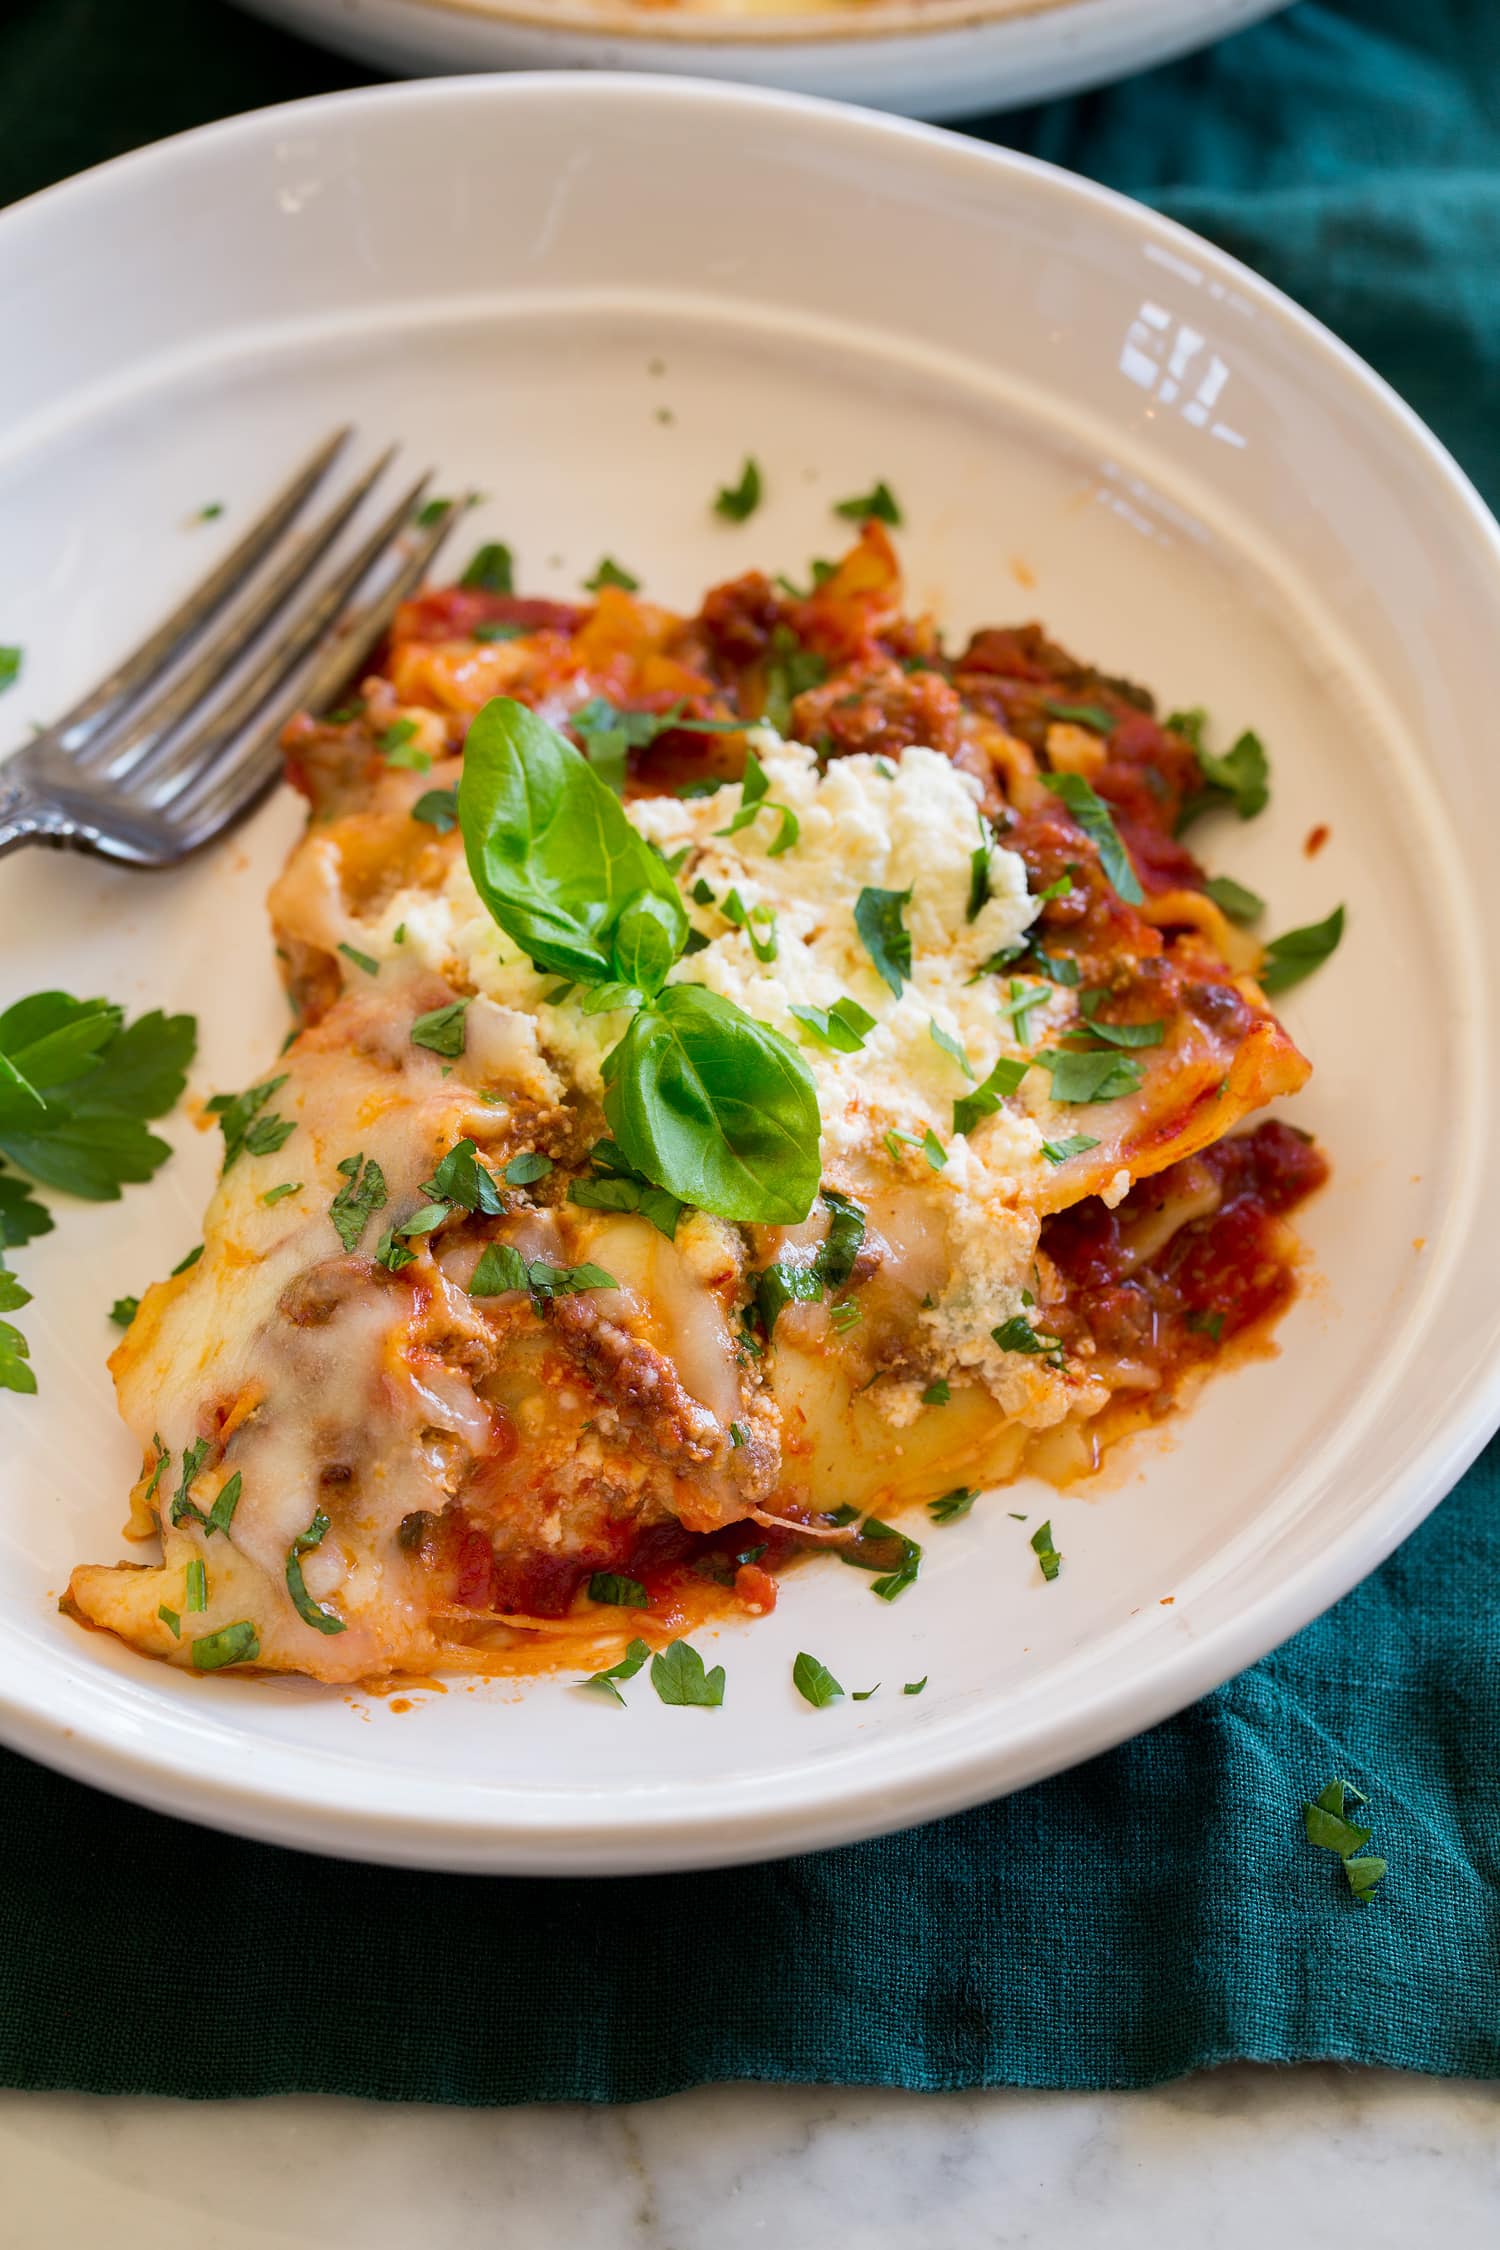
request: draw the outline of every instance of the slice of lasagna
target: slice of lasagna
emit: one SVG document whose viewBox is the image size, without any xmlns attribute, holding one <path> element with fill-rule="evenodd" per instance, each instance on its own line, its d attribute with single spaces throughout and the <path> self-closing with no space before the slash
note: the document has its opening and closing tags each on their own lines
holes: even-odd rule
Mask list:
<svg viewBox="0 0 1500 2250">
<path fill-rule="evenodd" d="M 298 1031 L 256 1084 L 216 1103 L 225 1156 L 198 1263 L 150 1289 L 113 1363 L 123 1414 L 143 1448 L 129 1534 L 162 1540 L 160 1564 L 76 1569 L 66 1606 L 150 1655 L 202 1670 L 243 1663 L 335 1680 L 533 1661 L 576 1639 L 680 1630 L 714 1603 L 766 1610 L 789 1557 L 832 1547 L 898 1593 L 916 1573 L 918 1549 L 883 1516 L 959 1485 L 1086 1471 L 1108 1438 L 1168 1411 L 1235 1341 L 1262 1335 L 1292 1293 L 1296 1247 L 1285 1214 L 1324 1177 L 1319 1152 L 1279 1122 L 1230 1138 L 1251 1110 L 1301 1087 L 1309 1067 L 1265 1005 L 1255 943 L 1230 923 L 1178 833 L 1202 804 L 1259 787 L 1255 751 L 1214 759 L 1194 717 L 1160 723 L 1140 689 L 1082 667 L 1033 628 L 981 632 L 955 657 L 926 619 L 906 619 L 891 546 L 878 525 L 804 598 L 752 575 L 714 590 L 690 621 L 610 587 L 581 607 L 462 585 L 411 602 L 355 707 L 290 729 L 287 767 L 312 816 L 270 903 Z"/>
</svg>

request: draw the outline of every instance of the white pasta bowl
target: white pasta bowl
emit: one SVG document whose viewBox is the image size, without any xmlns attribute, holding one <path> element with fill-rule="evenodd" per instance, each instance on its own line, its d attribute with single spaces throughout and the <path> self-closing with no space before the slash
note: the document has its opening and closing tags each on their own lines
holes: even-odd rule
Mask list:
<svg viewBox="0 0 1500 2250">
<path fill-rule="evenodd" d="M 263 112 L 124 159 L 0 218 L 0 292 L 27 351 L 0 357 L 0 638 L 26 647 L 24 678 L 0 707 L 0 740 L 62 707 L 191 582 L 286 466 L 338 420 L 436 461 L 443 488 L 482 487 L 473 535 L 510 541 L 528 587 L 568 592 L 606 550 L 676 605 L 752 564 L 798 570 L 836 536 L 829 502 L 883 476 L 902 498 L 911 593 L 956 629 L 1038 615 L 1075 650 L 1266 739 L 1275 795 L 1262 819 L 1204 834 L 1213 860 L 1267 895 L 1280 928 L 1349 906 L 1344 947 L 1284 1008 L 1317 1071 L 1295 1112 L 1332 1153 L 1333 1183 L 1306 1211 L 1310 1280 L 1270 1355 L 1212 1383 L 1193 1412 L 1064 1495 L 1027 1482 L 930 1532 L 921 1580 L 896 1603 L 873 1601 L 863 1574 L 810 1564 L 787 1576 L 775 1615 L 702 1637 L 729 1677 L 722 1710 L 667 1709 L 637 1680 L 624 1712 L 548 1676 L 383 1696 L 156 1668 L 56 1613 L 72 1562 L 114 1559 L 135 1454 L 111 1407 L 107 1311 L 194 1243 L 216 1163 L 210 1137 L 175 1119 L 176 1161 L 116 1205 L 62 1209 L 57 1232 L 20 1253 L 40 1394 L 0 1398 L 0 1733 L 17 1748 L 96 1784 L 200 1821 L 312 1849 L 444 1868 L 609 1872 L 766 1858 L 919 1821 L 1025 1784 L 1143 1729 L 1273 1648 L 1371 1570 L 1446 1492 L 1500 1417 L 1499 1187 L 1494 1167 L 1497 918 L 1483 911 L 1500 798 L 1491 745 L 1500 626 L 1500 534 L 1459 471 L 1401 403 L 1325 331 L 1238 265 L 1157 216 L 1047 167 L 929 130 L 796 98 L 667 80 L 559 77 L 424 82 Z M 35 853 L 0 869 L 3 1000 L 46 985 L 200 1015 L 199 1096 L 255 1077 L 285 1025 L 262 899 L 300 815 L 284 791 L 228 846 L 161 878 Z M 748 451 L 765 467 L 766 505 L 736 528 L 708 507 Z M 812 1710 L 790 1682 L 799 1649 L 876 1697 Z M 1044 1584 L 1026 1539 L 1050 1515 L 1064 1570 Z"/>
<path fill-rule="evenodd" d="M 756 83 L 836 97 L 921 116 L 952 117 L 1016 105 L 1105 83 L 1229 35 L 1286 4 L 1284 0 L 459 0 L 241 0 L 255 13 L 380 68 L 406 73 L 507 69 L 651 69 Z"/>
</svg>

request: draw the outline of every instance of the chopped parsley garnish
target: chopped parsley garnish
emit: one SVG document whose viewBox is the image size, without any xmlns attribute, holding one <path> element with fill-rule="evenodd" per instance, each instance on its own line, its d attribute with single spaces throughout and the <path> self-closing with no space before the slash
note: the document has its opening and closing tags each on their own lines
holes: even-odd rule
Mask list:
<svg viewBox="0 0 1500 2250">
<path fill-rule="evenodd" d="M 845 1691 L 828 1668 L 820 1660 L 803 1651 L 796 1656 L 792 1672 L 793 1683 L 800 1695 L 815 1708 L 823 1708 L 843 1697 Z"/>
<path fill-rule="evenodd" d="M 463 588 L 504 596 L 513 594 L 513 556 L 508 546 L 497 541 L 481 545 L 469 562 L 459 581 Z"/>
<path fill-rule="evenodd" d="M 504 1168 L 503 1177 L 508 1184 L 515 1186 L 527 1186 L 547 1176 L 554 1168 L 552 1159 L 537 1151 L 524 1151 L 511 1158 Z"/>
<path fill-rule="evenodd" d="M 1114 714 L 1101 705 L 1044 700 L 1042 710 L 1053 720 L 1076 725 L 1107 737 L 1119 722 Z"/>
<path fill-rule="evenodd" d="M 1322 922 L 1297 928 L 1269 942 L 1265 948 L 1259 978 L 1263 991 L 1269 996 L 1289 989 L 1304 979 L 1336 949 L 1342 937 L 1346 911 L 1341 904 Z"/>
<path fill-rule="evenodd" d="M 1041 1356 L 1060 1370 L 1066 1357 L 1060 1338 L 1035 1330 L 1023 1314 L 1016 1314 L 991 1330 L 992 1339 L 1001 1350 L 1029 1356 Z"/>
<path fill-rule="evenodd" d="M 869 492 L 833 503 L 833 512 L 844 520 L 859 523 L 872 518 L 891 527 L 899 527 L 903 521 L 902 511 L 889 485 L 883 479 L 877 481 Z"/>
<path fill-rule="evenodd" d="M 456 1204 L 468 1212 L 497 1217 L 505 1209 L 504 1199 L 489 1170 L 478 1161 L 475 1143 L 469 1138 L 456 1144 L 439 1163 L 430 1179 L 422 1183 L 420 1191 L 433 1199 Z"/>
<path fill-rule="evenodd" d="M 934 1523 L 940 1524 L 952 1521 L 968 1514 L 979 1494 L 977 1488 L 961 1486 L 952 1489 L 928 1504 L 928 1513 Z"/>
<path fill-rule="evenodd" d="M 170 1460 L 170 1452 L 163 1444 L 159 1433 L 153 1433 L 153 1446 L 155 1453 L 155 1460 L 150 1478 L 143 1495 L 143 1504 L 149 1505 L 155 1494 L 165 1470 Z"/>
<path fill-rule="evenodd" d="M 375 958 L 340 940 L 337 950 L 369 976 L 373 977 L 379 974 L 379 963 Z"/>
<path fill-rule="evenodd" d="M 828 665 L 820 655 L 804 648 L 791 626 L 779 622 L 773 629 L 765 671 L 763 693 L 763 719 L 778 734 L 785 735 L 791 723 L 792 706 L 797 697 L 822 683 L 827 677 Z"/>
<path fill-rule="evenodd" d="M 330 1203 L 329 1215 L 346 1253 L 355 1252 L 373 1214 L 387 1205 L 388 1193 L 383 1170 L 373 1157 L 366 1162 L 360 1152 L 340 1161 L 336 1168 L 344 1183 Z"/>
<path fill-rule="evenodd" d="M 762 810 L 780 814 L 780 823 L 776 837 L 767 850 L 767 857 L 780 857 L 799 840 L 800 822 L 792 809 L 768 797 L 769 783 L 759 760 L 752 750 L 746 756 L 740 807 L 725 827 L 713 832 L 717 836 L 732 836 L 750 825 Z"/>
<path fill-rule="evenodd" d="M 236 1663 L 253 1662 L 260 1654 L 260 1644 L 253 1622 L 241 1620 L 226 1626 L 211 1634 L 197 1638 L 191 1645 L 191 1662 L 198 1670 L 217 1670 Z"/>
<path fill-rule="evenodd" d="M 744 1425 L 736 1421 L 732 1421 L 729 1426 L 729 1437 L 732 1450 L 743 1449 L 747 1443 L 748 1433 Z"/>
<path fill-rule="evenodd" d="M 1054 1164 L 1061 1163 L 1101 1145 L 1096 1137 L 1080 1134 L 1074 1134 L 1058 1140 L 1042 1140 L 1042 1154 L 1047 1161 Z"/>
<path fill-rule="evenodd" d="M 208 1584 L 205 1564 L 201 1558 L 194 1558 L 188 1562 L 185 1577 L 185 1591 L 184 1610 L 188 1613 L 203 1613 L 208 1607 Z"/>
<path fill-rule="evenodd" d="M 975 1073 L 962 1044 L 954 1035 L 946 1031 L 935 1019 L 929 1019 L 929 1032 L 934 1043 L 955 1061 L 969 1079 L 973 1080 Z"/>
<path fill-rule="evenodd" d="M 436 496 L 430 499 L 416 511 L 414 521 L 417 528 L 424 529 L 434 528 L 448 513 L 454 504 L 449 497 Z"/>
<path fill-rule="evenodd" d="M 1056 899 L 1070 896 L 1074 887 L 1074 870 L 1068 870 L 1034 894 L 1039 903 L 1048 903 Z"/>
<path fill-rule="evenodd" d="M 983 1082 L 966 1095 L 958 1098 L 953 1105 L 953 1129 L 956 1134 L 968 1134 L 980 1120 L 998 1111 L 1003 1100 L 1017 1091 L 1031 1065 L 1023 1058 L 1001 1056 Z"/>
<path fill-rule="evenodd" d="M 1053 996 L 1052 988 L 1045 984 L 1027 986 L 1014 977 L 1009 984 L 1009 996 L 1007 1001 L 1000 1003 L 1001 1012 L 1010 1018 L 1014 1037 L 1019 1044 L 1030 1045 L 1032 1041 L 1030 1018 L 1033 1012 L 1049 1003 Z"/>
<path fill-rule="evenodd" d="M 23 650 L 17 645 L 0 645 L 0 693 L 13 686 L 20 675 L 23 659 Z"/>
<path fill-rule="evenodd" d="M 589 1599 L 599 1604 L 637 1608 L 649 1608 L 649 1599 L 646 1588 L 636 1579 L 615 1573 L 595 1573 L 589 1579 L 587 1589 Z"/>
<path fill-rule="evenodd" d="M 1144 1079 L 1144 1066 L 1128 1058 L 1108 1051 L 1044 1050 L 1036 1059 L 1051 1072 L 1051 1098 L 1059 1104 L 1080 1105 L 1116 1099 L 1138 1091 Z"/>
<path fill-rule="evenodd" d="M 1096 846 L 1103 871 L 1122 900 L 1139 906 L 1145 896 L 1107 803 L 1082 776 L 1071 772 L 1053 772 L 1043 777 L 1048 787 L 1060 798 L 1077 824 Z"/>
<path fill-rule="evenodd" d="M 1223 1311 L 1200 1310 L 1191 1311 L 1186 1317 L 1185 1326 L 1192 1332 L 1204 1334 L 1215 1344 L 1221 1342 L 1226 1318 Z"/>
<path fill-rule="evenodd" d="M 912 895 L 911 888 L 900 892 L 867 886 L 860 890 L 854 909 L 855 926 L 875 969 L 896 998 L 900 998 L 905 983 L 912 973 L 912 940 L 904 921 L 904 910 Z"/>
<path fill-rule="evenodd" d="M 330 1520 L 325 1511 L 319 1507 L 306 1529 L 295 1537 L 288 1551 L 285 1568 L 285 1580 L 292 1601 L 303 1621 L 326 1636 L 346 1630 L 346 1622 L 332 1611 L 318 1604 L 306 1588 L 301 1561 L 302 1556 L 320 1546 L 330 1527 Z"/>
<path fill-rule="evenodd" d="M 915 1696 L 923 1692 L 928 1682 L 928 1676 L 924 1675 L 921 1679 L 914 1682 L 905 1683 L 903 1687 L 903 1694 L 907 1696 Z"/>
<path fill-rule="evenodd" d="M 852 1691 L 851 1701 L 860 1702 L 872 1699 L 878 1692 L 881 1683 L 877 1682 L 870 1689 Z"/>
<path fill-rule="evenodd" d="M 448 1059 L 455 1059 L 465 1052 L 466 1014 L 471 1001 L 467 998 L 463 998 L 420 1015 L 412 1022 L 411 1043 Z"/>
<path fill-rule="evenodd" d="M 824 1283 L 814 1264 L 799 1264 L 784 1261 L 773 1264 L 759 1275 L 756 1288 L 756 1307 L 765 1335 L 771 1336 L 782 1311 L 790 1304 L 801 1302 L 820 1302 L 824 1294 Z"/>
<path fill-rule="evenodd" d="M 867 1228 L 864 1210 L 857 1202 L 836 1190 L 824 1189 L 822 1199 L 830 1214 L 829 1231 L 815 1258 L 813 1269 L 830 1290 L 838 1288 L 849 1279 L 865 1239 Z"/>
<path fill-rule="evenodd" d="M 669 1240 L 673 1240 L 684 1205 L 679 1199 L 654 1186 L 630 1167 L 617 1145 L 606 1139 L 597 1143 L 591 1152 L 592 1176 L 570 1182 L 567 1199 L 577 1207 L 641 1213 Z"/>
<path fill-rule="evenodd" d="M 176 1278 L 190 1270 L 200 1261 L 204 1254 L 205 1244 L 199 1243 L 191 1248 L 187 1254 L 171 1269 L 169 1278 Z"/>
<path fill-rule="evenodd" d="M 295 1130 L 294 1122 L 271 1115 L 260 1115 L 269 1101 L 286 1082 L 286 1073 L 252 1086 L 239 1095 L 216 1094 L 205 1104 L 208 1113 L 218 1118 L 226 1148 L 221 1172 L 226 1174 L 243 1152 L 254 1155 L 274 1153 Z"/>
<path fill-rule="evenodd" d="M 493 644 L 506 642 L 527 636 L 529 628 L 519 622 L 504 620 L 488 620 L 473 626 L 470 636 L 473 640 L 482 644 Z"/>
<path fill-rule="evenodd" d="M 1050 1583 L 1058 1578 L 1061 1568 L 1062 1558 L 1053 1544 L 1050 1518 L 1032 1534 L 1029 1543 L 1038 1560 L 1044 1580 Z"/>
<path fill-rule="evenodd" d="M 718 488 L 713 504 L 714 511 L 723 518 L 736 524 L 744 522 L 757 510 L 762 498 L 762 475 L 755 458 L 746 456 L 738 484 Z"/>
<path fill-rule="evenodd" d="M 946 1379 L 939 1378 L 922 1391 L 920 1403 L 925 1406 L 936 1406 L 945 1405 L 950 1402 L 952 1394 L 950 1385 Z"/>
<path fill-rule="evenodd" d="M 862 1321 L 862 1308 L 853 1300 L 843 1300 L 831 1306 L 829 1317 L 836 1331 L 844 1333 Z"/>
<path fill-rule="evenodd" d="M 1029 948 L 1022 944 L 1021 952 L 1029 951 L 1039 973 L 1049 978 L 1055 983 L 1071 988 L 1077 987 L 1082 979 L 1079 961 L 1071 955 L 1050 955 L 1038 944 L 1032 943 Z"/>
<path fill-rule="evenodd" d="M 615 1278 L 591 1262 L 563 1268 L 542 1259 L 526 1260 L 511 1244 L 492 1243 L 486 1246 L 469 1285 L 470 1296 L 492 1296 L 526 1288 L 538 1313 L 555 1298 L 599 1288 L 611 1289 L 619 1286 Z"/>
<path fill-rule="evenodd" d="M 456 788 L 429 789 L 412 805 L 410 818 L 431 826 L 440 834 L 450 833 L 458 824 Z"/>
<path fill-rule="evenodd" d="M 810 1262 L 781 1261 L 762 1271 L 756 1285 L 756 1308 L 765 1336 L 771 1337 L 781 1312 L 792 1302 L 820 1302 L 826 1291 L 839 1290 L 851 1277 L 868 1228 L 864 1211 L 858 1203 L 836 1190 L 824 1189 L 822 1199 L 831 1216 L 827 1235 Z M 835 1308 L 835 1325 L 850 1327 L 861 1317 L 857 1307 Z"/>
<path fill-rule="evenodd" d="M 877 1019 L 851 998 L 843 996 L 825 1010 L 809 1005 L 792 1004 L 790 1013 L 810 1030 L 821 1043 L 838 1052 L 850 1053 L 862 1050 L 867 1036 L 876 1026 Z"/>
<path fill-rule="evenodd" d="M 583 581 L 584 589 L 596 593 L 606 588 L 614 588 L 630 593 L 638 591 L 640 580 L 606 554 L 600 560 L 591 576 Z"/>
<path fill-rule="evenodd" d="M 966 910 L 966 920 L 971 923 L 976 919 L 991 896 L 991 860 L 993 841 L 989 825 L 981 813 L 979 819 L 980 843 L 971 854 L 970 890 Z"/>
<path fill-rule="evenodd" d="M 1259 814 L 1269 801 L 1269 762 L 1263 745 L 1253 730 L 1242 733 L 1229 751 L 1221 756 L 1209 751 L 1201 740 L 1208 716 L 1201 708 L 1169 715 L 1165 726 L 1187 740 L 1195 753 L 1203 779 L 1202 786 L 1185 796 L 1176 825 L 1179 834 L 1204 812 L 1231 807 L 1243 821 Z"/>
<path fill-rule="evenodd" d="M 920 1145 L 925 1159 L 931 1169 L 938 1171 L 946 1167 L 948 1160 L 947 1152 L 930 1126 L 925 1131 Z"/>
<path fill-rule="evenodd" d="M 212 501 L 202 505 L 196 512 L 196 520 L 206 522 L 216 520 L 225 513 L 224 503 L 217 501 Z"/>
<path fill-rule="evenodd" d="M 1231 921 L 1242 924 L 1254 923 L 1265 910 L 1265 901 L 1257 894 L 1231 877 L 1217 876 L 1207 880 L 1203 887 L 1205 893 Z"/>
<path fill-rule="evenodd" d="M 625 1700 L 619 1691 L 617 1683 L 634 1677 L 646 1663 L 650 1654 L 648 1644 L 638 1637 L 629 1643 L 624 1657 L 614 1665 L 573 1683 L 580 1687 L 606 1692 L 620 1707 L 625 1707 Z"/>
<path fill-rule="evenodd" d="M 271 1207 L 288 1197 L 301 1191 L 303 1183 L 290 1181 L 281 1183 L 267 1191 L 259 1199 L 264 1206 Z"/>
<path fill-rule="evenodd" d="M 719 1665 L 706 1673 L 701 1655 L 688 1643 L 680 1640 L 671 1643 L 651 1659 L 651 1680 L 660 1701 L 671 1706 L 719 1707 L 724 1701 L 725 1669 Z"/>
<path fill-rule="evenodd" d="M 139 1299 L 133 1296 L 125 1296 L 114 1301 L 110 1311 L 110 1319 L 122 1328 L 128 1327 L 134 1319 L 139 1308 Z"/>
<path fill-rule="evenodd" d="M 432 763 L 431 754 L 416 744 L 418 730 L 416 722 L 408 717 L 395 722 L 378 737 L 378 747 L 391 767 L 421 773 L 428 771 Z"/>
<path fill-rule="evenodd" d="M 1374 1832 L 1349 1818 L 1350 1805 L 1364 1805 L 1368 1799 L 1347 1781 L 1332 1779 L 1313 1801 L 1302 1806 L 1306 1839 L 1315 1846 L 1338 1853 L 1352 1894 L 1360 1904 L 1368 1904 L 1389 1866 L 1385 1858 L 1364 1854 L 1363 1849 Z"/>
<path fill-rule="evenodd" d="M 1139 1049 L 1161 1045 L 1165 1034 L 1164 1021 L 1118 1025 L 1100 1021 L 1097 1011 L 1109 996 L 1103 988 L 1091 988 L 1080 993 L 1080 1009 L 1090 1034 L 1099 1040 L 1113 1047 Z"/>
<path fill-rule="evenodd" d="M 891 1602 L 917 1580 L 923 1553 L 921 1546 L 891 1526 L 868 1516 L 860 1526 L 855 1543 L 837 1550 L 842 1561 L 849 1566 L 882 1574 L 873 1581 L 871 1591 L 879 1598 Z M 835 1525 L 855 1522 L 858 1511 L 847 1505 L 832 1512 L 830 1519 Z"/>
</svg>

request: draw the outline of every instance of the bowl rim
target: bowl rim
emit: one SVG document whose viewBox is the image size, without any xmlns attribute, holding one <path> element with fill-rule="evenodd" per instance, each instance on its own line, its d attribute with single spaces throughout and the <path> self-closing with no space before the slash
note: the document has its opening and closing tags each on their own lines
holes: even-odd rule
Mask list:
<svg viewBox="0 0 1500 2250">
<path fill-rule="evenodd" d="M 783 15 L 733 14 L 651 5 L 651 0 L 590 0 L 561 16 L 552 0 L 386 0 L 411 12 L 443 15 L 543 35 L 561 44 L 608 40 L 626 43 L 648 54 L 651 47 L 774 48 L 818 46 L 847 47 L 883 40 L 930 38 L 1041 18 L 1118 8 L 1118 0 L 845 0 L 843 5 L 806 0 Z M 1202 0 L 1125 0 L 1142 16 L 1152 16 L 1169 25 L 1193 16 Z M 1215 7 L 1235 6 L 1235 0 L 1208 0 Z"/>
<path fill-rule="evenodd" d="M 1122 1688 L 1088 1687 L 1063 1720 L 1034 1717 L 997 1747 L 968 1739 L 882 1778 L 859 1775 L 813 1793 L 779 1781 L 743 1814 L 643 1807 L 627 1826 L 590 1811 L 572 1817 L 551 1798 L 537 1800 L 535 1815 L 490 1805 L 464 1816 L 388 1806 L 374 1762 L 343 1796 L 326 1794 L 327 1760 L 299 1745 L 279 1745 L 268 1783 L 248 1771 L 190 1765 L 162 1748 L 79 1731 L 78 1709 L 0 1682 L 0 1738 L 71 1776 L 177 1816 L 288 1846 L 344 1857 L 439 1869 L 544 1874 L 643 1872 L 730 1864 L 827 1848 L 936 1819 L 1080 1763 L 1151 1727 L 1246 1668 L 1310 1622 L 1378 1566 L 1445 1496 L 1500 1423 L 1500 1329 L 1477 1361 L 1459 1410 L 1447 1414 L 1395 1472 L 1377 1507 L 1331 1536 L 1315 1555 Z M 1400 445 L 1421 459 L 1433 494 L 1500 588 L 1500 526 L 1457 461 L 1395 391 L 1331 331 L 1249 267 L 1152 208 L 1045 161 L 944 129 L 807 95 L 674 76 L 553 72 L 436 77 L 315 96 L 206 125 L 110 160 L 0 212 L 0 250 L 32 229 L 84 221 L 123 186 L 190 173 L 201 149 L 251 145 L 306 124 L 354 120 L 384 111 L 555 100 L 567 105 L 666 105 L 778 117 L 889 158 L 905 150 L 979 186 L 1007 179 L 1068 203 L 1079 218 L 1122 224 L 1232 286 L 1366 401 Z"/>
</svg>

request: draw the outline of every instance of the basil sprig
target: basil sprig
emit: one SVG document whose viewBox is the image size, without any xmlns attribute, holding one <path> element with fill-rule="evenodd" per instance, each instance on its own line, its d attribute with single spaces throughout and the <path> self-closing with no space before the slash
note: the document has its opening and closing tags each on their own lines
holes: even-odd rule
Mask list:
<svg viewBox="0 0 1500 2250">
<path fill-rule="evenodd" d="M 819 1115 L 814 1080 L 804 1060 L 784 1036 L 703 987 L 664 981 L 687 947 L 691 924 L 675 881 L 662 859 L 630 825 L 617 799 L 580 754 L 524 705 L 499 697 L 482 709 L 469 733 L 458 794 L 459 819 L 472 878 L 489 912 L 536 965 L 592 990 L 610 987 L 610 1004 L 633 1010 L 623 1037 L 604 1059 L 604 1109 L 614 1141 L 635 1173 L 681 1200 L 730 1220 L 796 1224 L 807 1215 L 819 1185 Z"/>
</svg>

